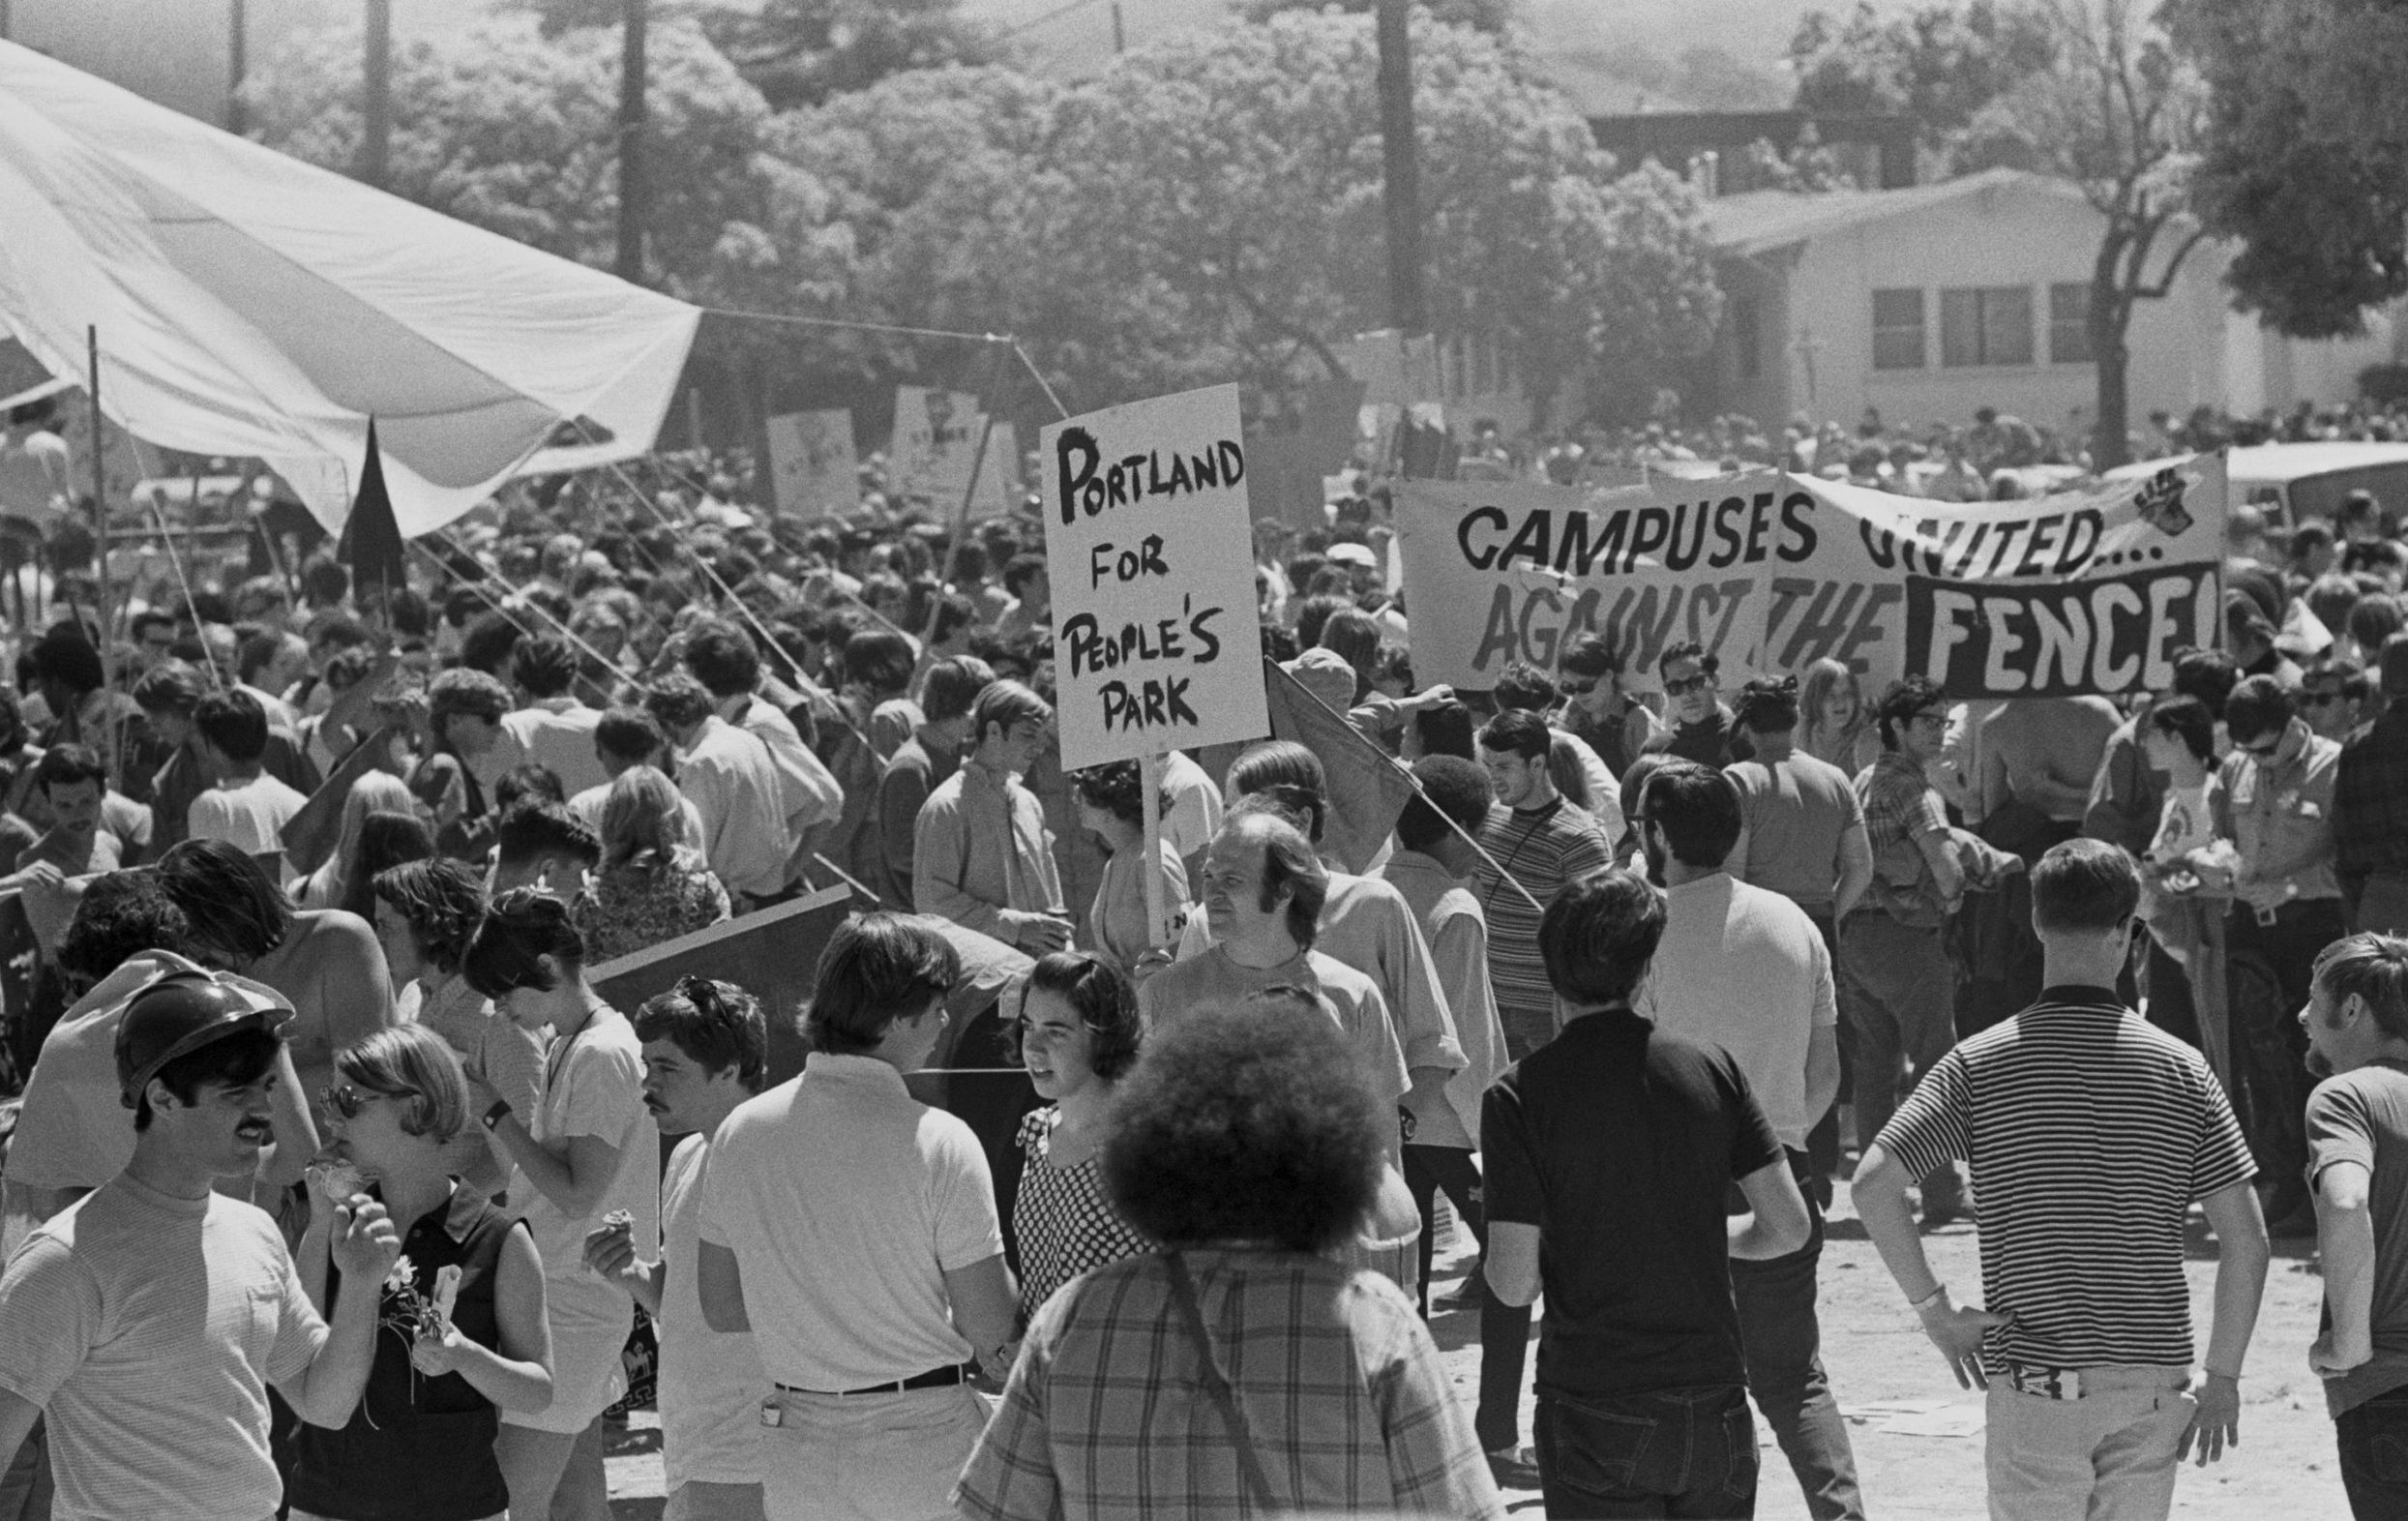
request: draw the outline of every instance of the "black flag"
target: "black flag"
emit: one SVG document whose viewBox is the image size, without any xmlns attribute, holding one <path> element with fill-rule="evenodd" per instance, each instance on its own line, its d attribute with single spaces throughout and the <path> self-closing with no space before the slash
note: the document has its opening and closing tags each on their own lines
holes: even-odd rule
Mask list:
<svg viewBox="0 0 2408 1521">
<path fill-rule="evenodd" d="M 351 569 L 355 585 L 406 585 L 405 544 L 399 530 L 382 469 L 375 421 L 372 416 L 369 426 L 366 458 L 359 488 L 338 548 L 338 557 Z"/>
</svg>

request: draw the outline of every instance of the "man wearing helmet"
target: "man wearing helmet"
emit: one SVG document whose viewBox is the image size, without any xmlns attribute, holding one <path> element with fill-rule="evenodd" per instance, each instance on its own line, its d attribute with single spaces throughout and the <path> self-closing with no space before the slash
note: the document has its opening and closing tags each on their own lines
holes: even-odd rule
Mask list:
<svg viewBox="0 0 2408 1521">
<path fill-rule="evenodd" d="M 257 1521 L 277 1511 L 282 1492 L 270 1453 L 267 1389 L 272 1385 L 306 1421 L 340 1428 L 357 1405 L 372 1363 L 380 1296 L 339 1299 L 331 1328 L 309 1304 L 278 1229 L 264 1211 L 213 1191 L 219 1177 L 251 1174 L 273 1132 L 271 1098 L 282 1047 L 276 1004 L 198 971 L 164 976 L 131 1001 L 117 1032 L 115 1055 L 122 1103 L 134 1112 L 136 1145 L 124 1172 L 38 1229 L 0 1272 L 0 1452 L 15 1452 L 38 1415 L 46 1415 L 60 1518 L 166 1514 L 219 1521 Z M 392 1268 L 401 1243 L 380 1204 L 357 1194 L 338 1208 L 334 1261 L 347 1278 L 378 1281 Z"/>
</svg>

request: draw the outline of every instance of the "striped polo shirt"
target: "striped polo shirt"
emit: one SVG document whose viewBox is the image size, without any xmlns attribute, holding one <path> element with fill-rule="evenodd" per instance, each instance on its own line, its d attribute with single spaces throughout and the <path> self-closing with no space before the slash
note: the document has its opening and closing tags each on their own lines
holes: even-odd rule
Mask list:
<svg viewBox="0 0 2408 1521">
<path fill-rule="evenodd" d="M 1555 997 L 1536 939 L 1543 909 L 1564 885 L 1609 867 L 1612 853 L 1603 829 L 1592 816 L 1560 796 L 1542 808 L 1525 811 L 1494 803 L 1478 841 L 1488 854 L 1473 871 L 1474 886 L 1489 928 L 1488 958 L 1496 1002 L 1501 1008 L 1552 1012 Z M 1531 894 L 1528 900 L 1499 875 L 1499 866 Z"/>
<path fill-rule="evenodd" d="M 2198 1051 L 2151 1026 L 2102 988 L 2056 985 L 2017 1017 L 1961 1042 L 1935 1065 L 1877 1139 L 1909 1177 L 1922 1177 L 1953 1159 L 1969 1161 L 1979 1203 L 1983 1304 L 2015 1320 L 1984 1336 L 1984 1368 L 2002 1374 L 2007 1361 L 2056 1369 L 2124 1364 L 2186 1367 L 2194 1356 L 2184 1260 L 2184 1222 L 2190 1203 L 2251 1178 L 2256 1170 L 2224 1092 Z"/>
</svg>

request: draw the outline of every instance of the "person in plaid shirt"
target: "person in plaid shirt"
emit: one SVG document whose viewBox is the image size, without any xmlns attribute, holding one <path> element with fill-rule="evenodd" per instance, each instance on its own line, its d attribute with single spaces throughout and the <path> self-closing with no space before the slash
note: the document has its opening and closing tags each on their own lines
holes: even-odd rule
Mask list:
<svg viewBox="0 0 2408 1521">
<path fill-rule="evenodd" d="M 1924 769 L 1940 760 L 1947 737 L 1947 705 L 1940 688 L 1926 677 L 1915 676 L 1890 684 L 1875 711 L 1884 752 L 1854 780 L 1874 859 L 1873 883 L 1838 927 L 1837 999 L 1856 1039 L 1855 1118 L 1860 1148 L 1868 1148 L 1897 1108 L 1901 1071 L 1911 1080 L 1928 1069 L 1952 1046 L 1955 967 L 1943 945 L 1943 925 L 1963 891 L 1963 874 L 1952 849 L 1943 801 Z M 1953 1167 L 1943 1167 L 1923 1180 L 1925 1223 L 1943 1224 L 1962 1210 L 1961 1183 Z"/>
<path fill-rule="evenodd" d="M 1281 988 L 1200 1011 L 1151 1037 L 1119 1092 L 1122 1120 L 1104 1152 L 1105 1183 L 1122 1216 L 1164 1249 L 1098 1268 L 1055 1292 L 1031 1323 L 999 1407 L 963 1472 L 953 1504 L 972 1521 L 1089 1521 L 1141 1514 L 1152 1521 L 1218 1521 L 1246 1514 L 1367 1512 L 1501 1520 L 1504 1510 L 1471 1425 L 1410 1297 L 1381 1274 L 1343 1268 L 1323 1255 L 1352 1238 L 1369 1208 L 1394 1114 L 1360 1078 L 1338 1029 Z"/>
</svg>

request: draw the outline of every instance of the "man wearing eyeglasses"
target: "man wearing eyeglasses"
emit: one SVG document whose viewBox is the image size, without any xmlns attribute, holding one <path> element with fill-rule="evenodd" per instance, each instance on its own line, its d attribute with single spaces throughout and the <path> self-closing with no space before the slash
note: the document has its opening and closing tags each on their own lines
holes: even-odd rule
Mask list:
<svg viewBox="0 0 2408 1521">
<path fill-rule="evenodd" d="M 2345 659 L 2321 660 L 2306 671 L 2298 700 L 2302 716 L 2317 735 L 2345 745 L 2350 735 L 2380 707 L 2374 701 L 2373 685 L 2360 663 Z"/>
<path fill-rule="evenodd" d="M 1855 1119 L 1860 1148 L 1868 1148 L 1898 1106 L 1902 1078 L 1908 1089 L 1953 1045 L 1954 964 L 1943 945 L 1944 927 L 1965 890 L 1964 875 L 1951 844 L 1944 800 L 1930 779 L 1930 769 L 1943 763 L 1947 735 L 1947 701 L 1937 684 L 1916 675 L 1891 684 L 1875 709 L 1884 753 L 1854 779 L 1873 857 L 1873 882 L 1839 925 L 1838 1003 L 1856 1038 Z M 1925 1226 L 1946 1224 L 1963 1212 L 1962 1183 L 1952 1164 L 1943 1164 L 1922 1180 Z"/>
<path fill-rule="evenodd" d="M 2308 1090 L 2305 1037 L 2292 1015 L 2308 1000 L 2316 955 L 2347 932 L 2335 863 L 2333 820 L 2340 746 L 2314 733 L 2297 712 L 2292 693 L 2273 674 L 2245 676 L 2235 688 L 2224 712 L 2235 752 L 2224 760 L 2215 808 L 2217 836 L 2233 840 L 2241 859 L 2227 929 L 2227 949 L 2235 972 L 2231 1001 L 2233 1059 L 2269 1101 L 2251 1106 L 2252 1150 L 2265 1161 L 2272 1187 L 2264 1209 L 2274 1236 L 2312 1234 L 2315 1222 L 2304 1178 L 2306 1151 L 2303 1113 Z M 2270 971 L 2277 988 L 2273 997 L 2244 991 Z M 2254 980 L 2242 975 L 2244 963 L 2262 969 Z"/>
<path fill-rule="evenodd" d="M 1717 694 L 1718 659 L 1692 641 L 1666 645 L 1659 658 L 1659 676 L 1665 696 L 1667 728 L 1650 737 L 1644 749 L 1717 768 L 1744 756 L 1735 750 L 1732 713 L 1720 703 Z"/>
</svg>

